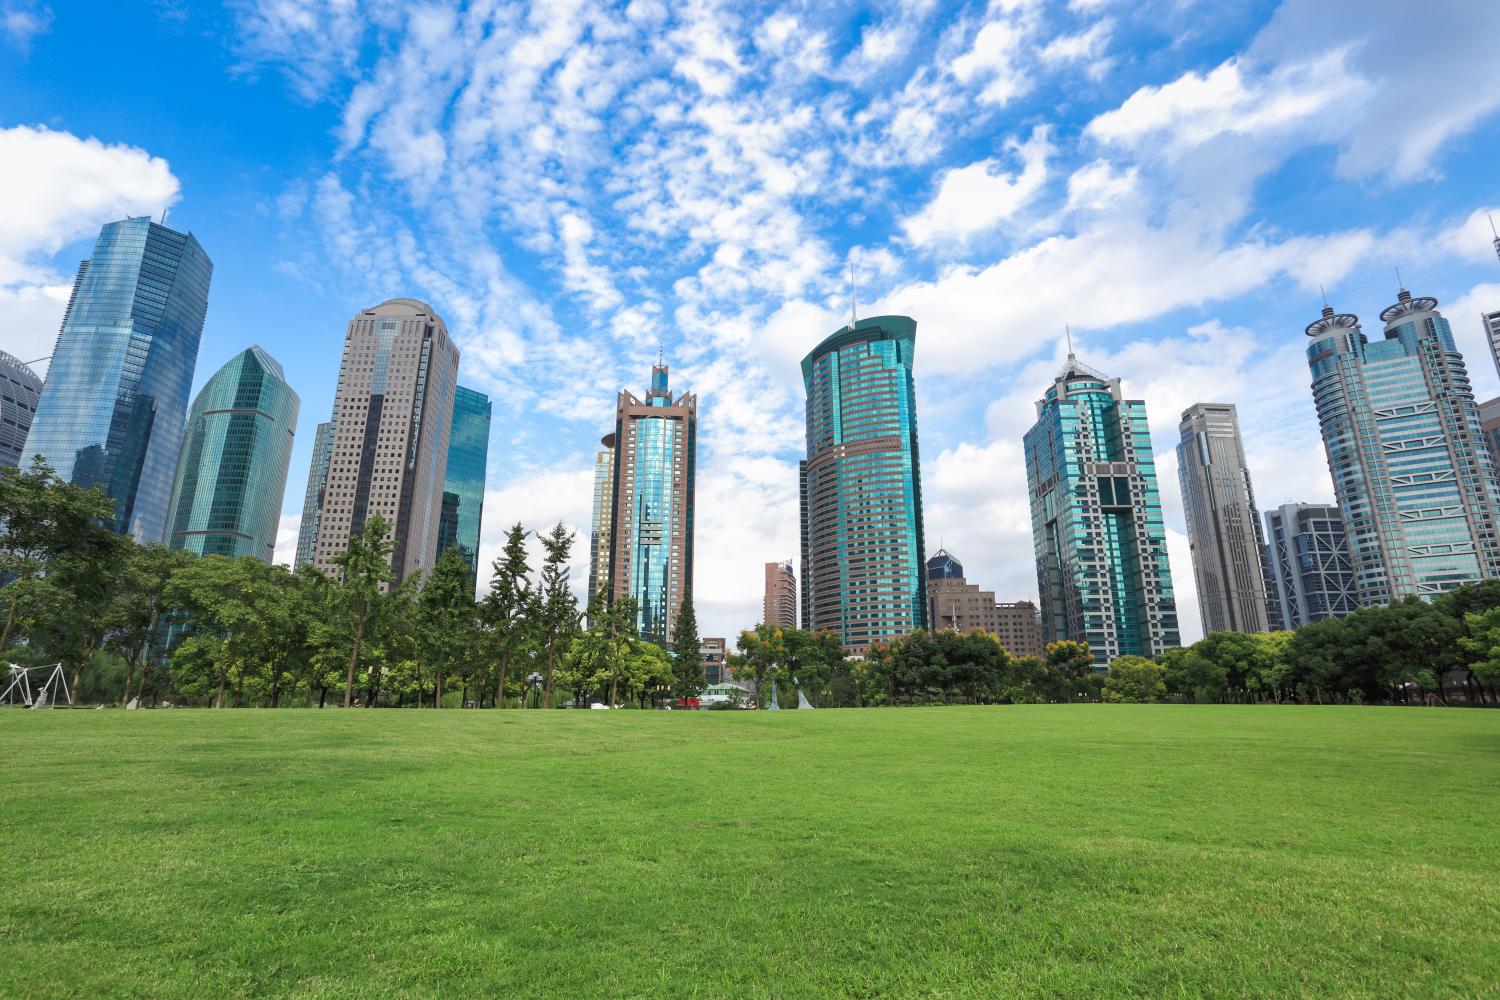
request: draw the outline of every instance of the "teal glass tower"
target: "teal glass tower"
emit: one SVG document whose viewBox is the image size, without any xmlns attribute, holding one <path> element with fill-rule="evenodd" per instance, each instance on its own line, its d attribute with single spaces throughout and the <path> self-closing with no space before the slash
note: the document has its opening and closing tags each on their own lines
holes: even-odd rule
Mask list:
<svg viewBox="0 0 1500 1000">
<path fill-rule="evenodd" d="M 167 546 L 201 555 L 252 556 L 272 562 L 300 400 L 287 383 L 281 365 L 255 345 L 229 360 L 204 386 L 192 404 L 168 516 Z"/>
<path fill-rule="evenodd" d="M 641 637 L 660 645 L 669 646 L 683 601 L 691 596 L 693 583 L 697 410 L 697 394 L 683 393 L 675 399 L 669 388 L 668 367 L 660 362 L 652 367 L 650 386 L 643 399 L 626 390 L 618 393 L 610 499 L 612 510 L 607 542 L 610 548 L 609 587 L 612 598 L 631 597 L 637 601 L 637 622 Z"/>
<path fill-rule="evenodd" d="M 492 407 L 488 395 L 460 385 L 456 386 L 438 534 L 437 557 L 450 548 L 458 548 L 468 566 L 471 587 L 475 586 L 478 570 L 478 555 Z"/>
<path fill-rule="evenodd" d="M 803 627 L 840 636 L 846 650 L 859 655 L 872 645 L 928 626 L 922 504 L 913 363 L 916 321 L 906 316 L 881 316 L 859 320 L 828 337 L 804 358 L 801 365 L 806 395 L 806 458 L 800 465 Z"/>
<path fill-rule="evenodd" d="M 294 567 L 313 564 L 322 511 L 326 494 L 334 425 L 331 421 L 318 424 L 314 432 L 313 451 L 302 511 Z"/>
<path fill-rule="evenodd" d="M 141 217 L 104 225 L 90 260 L 81 263 L 25 447 L 23 465 L 40 454 L 61 478 L 86 487 L 98 485 L 115 501 L 114 529 L 144 543 L 162 543 L 207 304 L 213 264 L 195 238 Z"/>
<path fill-rule="evenodd" d="M 1358 602 L 1363 605 L 1382 604 L 1413 595 L 1426 599 L 1468 583 L 1500 575 L 1500 542 L 1497 538 L 1500 498 L 1494 459 L 1484 438 L 1466 367 L 1435 299 L 1400 290 L 1397 302 L 1383 311 L 1384 339 L 1371 343 L 1363 333 L 1356 315 L 1337 313 L 1326 304 L 1321 317 L 1306 327 L 1313 394 L 1339 508 L 1343 513 Z"/>
<path fill-rule="evenodd" d="M 1023 438 L 1044 641 L 1072 640 L 1088 644 L 1100 669 L 1122 654 L 1154 657 L 1181 643 L 1150 433 L 1144 401 L 1123 399 L 1120 383 L 1080 364 L 1070 353 L 1067 364 L 1037 405 L 1037 421 Z"/>
</svg>

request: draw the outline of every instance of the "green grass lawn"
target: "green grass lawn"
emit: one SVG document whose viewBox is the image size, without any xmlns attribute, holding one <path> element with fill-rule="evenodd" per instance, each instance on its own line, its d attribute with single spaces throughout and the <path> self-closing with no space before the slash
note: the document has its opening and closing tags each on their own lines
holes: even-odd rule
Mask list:
<svg viewBox="0 0 1500 1000">
<path fill-rule="evenodd" d="M 1500 712 L 1471 710 L 1080 705 L 759 713 L 379 711 L 0 711 L 0 996 L 861 996 L 1482 996 L 1500 989 Z"/>
</svg>

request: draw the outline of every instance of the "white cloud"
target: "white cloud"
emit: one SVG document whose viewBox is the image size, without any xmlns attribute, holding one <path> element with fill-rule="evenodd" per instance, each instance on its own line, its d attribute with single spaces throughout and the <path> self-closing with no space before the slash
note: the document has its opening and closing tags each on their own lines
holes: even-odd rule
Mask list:
<svg viewBox="0 0 1500 1000">
<path fill-rule="evenodd" d="M 932 201 L 918 213 L 905 219 L 902 224 L 908 236 L 918 245 L 925 245 L 941 239 L 962 239 L 988 230 L 1001 221 L 1012 218 L 1035 199 L 1046 183 L 1048 158 L 1054 151 L 1047 126 L 1037 126 L 1025 143 L 1011 140 L 1006 149 L 1023 164 L 1019 172 L 1002 172 L 998 159 L 988 159 L 946 172 Z"/>
<path fill-rule="evenodd" d="M 1001 17 L 984 24 L 976 34 L 968 51 L 953 61 L 952 72 L 955 78 L 964 84 L 977 83 L 984 85 L 978 97 L 983 102 L 1002 106 L 1029 91 L 1032 84 L 1022 65 L 1023 48 L 1029 35 L 1025 22 L 1020 18 Z"/>
<path fill-rule="evenodd" d="M 25 360 L 50 354 L 66 303 L 73 275 L 55 268 L 52 257 L 66 245 L 96 234 L 102 224 L 132 215 L 157 214 L 177 201 L 180 186 L 164 160 L 132 146 L 106 144 L 94 138 L 83 139 L 67 132 L 23 125 L 0 130 L 0 187 L 10 195 L 6 212 L 0 215 L 0 297 L 9 318 L 0 346 Z"/>
<path fill-rule="evenodd" d="M 1122 169 L 1107 160 L 1098 159 L 1079 168 L 1069 177 L 1067 208 L 1101 210 L 1118 204 L 1134 193 L 1137 186 L 1139 171 L 1137 167 Z"/>
<path fill-rule="evenodd" d="M 50 7 L 35 0 L 5 0 L 0 6 L 0 32 L 11 45 L 24 53 L 28 52 L 34 39 L 50 30 L 53 15 Z"/>
<path fill-rule="evenodd" d="M 1107 69 L 1108 62 L 1101 57 L 1110 40 L 1113 24 L 1108 20 L 1100 20 L 1083 31 L 1076 34 L 1055 37 L 1043 48 L 1040 55 L 1043 63 L 1051 65 L 1062 65 L 1077 62 L 1089 63 L 1091 76 L 1098 77 Z"/>
<path fill-rule="evenodd" d="M 294 514 L 281 514 L 279 521 L 272 563 L 290 567 L 294 564 L 300 532 L 301 512 Z M 289 476 L 287 488 L 289 494 L 301 493 L 300 484 L 294 482 L 296 476 Z"/>
</svg>

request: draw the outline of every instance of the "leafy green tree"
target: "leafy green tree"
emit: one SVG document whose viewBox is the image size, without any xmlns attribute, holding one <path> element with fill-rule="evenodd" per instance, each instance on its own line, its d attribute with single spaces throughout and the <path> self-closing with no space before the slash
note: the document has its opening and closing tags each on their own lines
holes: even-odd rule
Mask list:
<svg viewBox="0 0 1500 1000">
<path fill-rule="evenodd" d="M 0 468 L 0 580 L 7 581 L 0 591 L 6 607 L 4 625 L 0 629 L 0 650 L 7 648 L 15 635 L 19 617 L 39 604 L 37 582 L 52 563 L 64 558 L 85 573 L 92 569 L 107 572 L 120 544 L 110 527 L 114 512 L 113 503 L 100 489 L 86 489 L 61 481 L 38 455 L 28 470 Z M 44 588 L 49 601 L 57 598 L 57 587 Z"/>
<path fill-rule="evenodd" d="M 1141 656 L 1125 655 L 1114 660 L 1110 665 L 1101 690 L 1103 699 L 1110 702 L 1149 703 L 1160 701 L 1168 693 L 1163 679 L 1164 669 L 1154 661 Z"/>
<path fill-rule="evenodd" d="M 131 691 L 138 667 L 141 675 L 133 697 L 140 698 L 144 692 L 147 674 L 156 653 L 164 643 L 167 622 L 173 610 L 164 598 L 173 576 L 193 561 L 193 554 L 156 545 L 142 546 L 123 546 L 115 570 L 119 583 L 107 616 L 105 647 L 120 656 L 127 668 L 121 695 L 121 705 L 127 704 L 132 698 Z"/>
<path fill-rule="evenodd" d="M 560 651 L 567 649 L 578 632 L 579 616 L 576 599 L 570 590 L 568 563 L 575 535 L 560 520 L 548 535 L 542 537 L 544 557 L 538 590 L 539 599 L 536 606 L 538 630 L 545 655 L 544 694 L 544 707 L 552 708 L 552 677 L 556 658 Z"/>
<path fill-rule="evenodd" d="M 619 691 L 623 681 L 628 693 L 630 666 L 629 657 L 633 649 L 641 643 L 638 632 L 638 603 L 634 597 L 619 597 L 612 602 L 604 622 L 608 635 L 606 667 L 609 684 L 608 703 L 612 709 L 618 704 Z"/>
<path fill-rule="evenodd" d="M 333 563 L 339 569 L 338 590 L 345 613 L 350 622 L 352 637 L 345 682 L 344 708 L 352 707 L 355 676 L 366 631 L 378 610 L 384 586 L 395 578 L 389 562 L 393 544 L 388 538 L 389 526 L 381 515 L 376 514 L 365 523 L 362 531 L 351 535 L 345 551 L 334 558 Z"/>
<path fill-rule="evenodd" d="M 1168 649 L 1160 658 L 1166 690 L 1171 694 L 1196 703 L 1211 703 L 1221 701 L 1227 693 L 1227 673 L 1223 666 L 1189 648 L 1179 648 Z"/>
<path fill-rule="evenodd" d="M 420 644 L 432 665 L 435 675 L 434 706 L 441 709 L 443 682 L 468 642 L 468 637 L 473 625 L 473 600 L 467 565 L 460 550 L 456 547 L 447 549 L 440 557 L 420 592 L 418 621 Z"/>
<path fill-rule="evenodd" d="M 672 675 L 672 694 L 675 699 L 685 699 L 698 697 L 706 686 L 706 676 L 702 658 L 701 645 L 691 593 L 683 598 L 675 625 L 671 653 Z"/>
<path fill-rule="evenodd" d="M 1100 680 L 1094 667 L 1093 654 L 1087 644 L 1071 640 L 1060 640 L 1048 644 L 1045 651 L 1045 662 L 1052 676 L 1049 685 L 1052 689 L 1049 694 L 1059 700 L 1072 702 L 1076 696 L 1088 697 L 1099 691 Z"/>
<path fill-rule="evenodd" d="M 481 617 L 497 661 L 495 707 L 505 708 L 505 689 L 509 667 L 525 641 L 527 624 L 526 611 L 530 603 L 529 568 L 525 543 L 527 532 L 519 522 L 510 528 L 502 553 L 493 561 L 490 591 L 482 602 Z"/>
<path fill-rule="evenodd" d="M 767 682 L 774 684 L 788 653 L 782 628 L 771 624 L 758 624 L 754 629 L 741 631 L 736 644 L 738 652 L 726 658 L 738 678 L 748 674 L 753 679 L 756 693 L 756 708 L 764 708 L 768 689 Z"/>
<path fill-rule="evenodd" d="M 1500 606 L 1479 612 L 1470 612 L 1465 617 L 1466 634 L 1459 640 L 1461 649 L 1468 655 L 1469 669 L 1479 682 L 1492 688 L 1500 681 Z"/>
</svg>

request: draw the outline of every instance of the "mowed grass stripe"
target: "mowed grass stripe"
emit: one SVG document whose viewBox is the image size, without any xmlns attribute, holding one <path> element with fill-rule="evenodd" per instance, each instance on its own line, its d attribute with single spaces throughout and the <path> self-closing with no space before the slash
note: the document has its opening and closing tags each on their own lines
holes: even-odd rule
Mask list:
<svg viewBox="0 0 1500 1000">
<path fill-rule="evenodd" d="M 1500 981 L 1499 712 L 1226 706 L 1019 706 L 1013 707 L 759 713 L 326 711 L 0 712 L 0 746 L 10 775 L 0 788 L 0 831 L 13 862 L 0 879 L 0 994 L 20 996 L 767 996 L 1224 995 L 1483 996 Z"/>
</svg>

